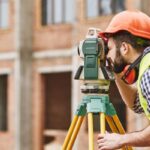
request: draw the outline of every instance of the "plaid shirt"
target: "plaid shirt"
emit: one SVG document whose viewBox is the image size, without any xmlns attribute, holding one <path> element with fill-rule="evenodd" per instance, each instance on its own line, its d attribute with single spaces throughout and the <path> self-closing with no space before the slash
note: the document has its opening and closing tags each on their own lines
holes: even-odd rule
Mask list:
<svg viewBox="0 0 150 150">
<path fill-rule="evenodd" d="M 141 79 L 141 81 L 140 85 L 143 97 L 147 100 L 148 108 L 149 113 L 150 111 L 150 68 L 148 68 L 144 73 Z M 137 92 L 137 96 L 134 102 L 134 104 L 133 108 L 132 108 L 135 113 L 139 113 L 139 114 L 144 112 L 143 108 L 142 108 L 139 100 L 139 96 Z M 150 47 L 148 47 L 144 50 L 144 54 L 147 54 L 145 53 L 150 52 Z"/>
</svg>

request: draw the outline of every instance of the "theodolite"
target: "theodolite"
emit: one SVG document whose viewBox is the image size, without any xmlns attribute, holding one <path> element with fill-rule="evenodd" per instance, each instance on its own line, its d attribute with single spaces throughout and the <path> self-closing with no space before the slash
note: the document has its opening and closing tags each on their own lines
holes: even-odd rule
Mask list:
<svg viewBox="0 0 150 150">
<path fill-rule="evenodd" d="M 82 100 L 78 106 L 74 117 L 63 145 L 61 150 L 72 150 L 72 148 L 84 118 L 87 114 L 88 118 L 88 122 L 89 144 L 89 150 L 94 150 L 94 138 L 93 119 L 93 115 L 99 115 L 100 119 L 100 132 L 105 135 L 106 127 L 106 120 L 112 131 L 117 133 L 124 134 L 125 132 L 116 113 L 115 108 L 114 108 L 112 103 L 110 103 L 109 98 L 109 90 L 110 82 L 115 79 L 114 78 L 113 72 L 106 58 L 107 53 L 108 51 L 107 47 L 107 43 L 99 35 L 100 30 L 95 28 L 90 28 L 88 31 L 87 35 L 85 40 L 81 41 L 78 47 L 78 53 L 80 57 L 83 61 L 83 64 L 79 66 L 75 76 L 75 79 L 83 81 L 81 87 L 81 92 L 83 93 L 83 97 Z M 126 146 L 121 149 L 125 150 L 132 150 L 132 148 Z"/>
</svg>

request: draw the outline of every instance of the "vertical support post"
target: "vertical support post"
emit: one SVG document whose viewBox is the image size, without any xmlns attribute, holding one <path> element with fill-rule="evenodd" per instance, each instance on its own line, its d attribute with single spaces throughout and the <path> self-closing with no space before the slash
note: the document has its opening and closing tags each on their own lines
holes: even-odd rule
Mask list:
<svg viewBox="0 0 150 150">
<path fill-rule="evenodd" d="M 105 134 L 106 129 L 105 125 L 106 126 L 105 118 L 105 114 L 104 113 L 100 113 L 100 124 L 101 134 Z"/>
<path fill-rule="evenodd" d="M 140 1 L 141 6 L 140 4 L 141 8 L 141 10 L 145 13 L 150 16 L 150 11 L 149 7 L 150 5 L 150 1 L 148 0 L 141 1 L 143 0 Z"/>
<path fill-rule="evenodd" d="M 88 113 L 88 125 L 89 139 L 89 150 L 94 150 L 94 137 L 93 124 L 93 114 L 92 113 Z"/>
<path fill-rule="evenodd" d="M 16 126 L 15 124 L 16 129 L 15 142 L 16 146 L 15 149 L 18 150 L 33 150 L 32 139 L 32 87 L 32 43 L 33 37 L 32 39 L 33 28 L 32 24 L 33 18 L 33 1 L 31 0 L 16 0 L 15 3 L 15 8 L 16 6 L 15 12 L 16 16 L 15 17 L 15 38 L 16 52 L 17 54 L 15 62 L 15 95 L 16 103 L 15 101 L 16 107 L 15 116 L 15 120 Z"/>
</svg>

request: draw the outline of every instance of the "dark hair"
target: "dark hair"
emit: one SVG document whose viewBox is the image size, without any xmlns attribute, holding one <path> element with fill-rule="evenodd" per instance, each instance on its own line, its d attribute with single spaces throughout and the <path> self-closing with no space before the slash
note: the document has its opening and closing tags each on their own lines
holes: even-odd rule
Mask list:
<svg viewBox="0 0 150 150">
<path fill-rule="evenodd" d="M 111 37 L 114 39 L 114 40 L 117 46 L 120 47 L 122 42 L 124 42 L 128 43 L 138 52 L 142 52 L 146 47 L 150 46 L 150 40 L 148 39 L 147 39 L 140 37 L 134 35 L 127 31 L 123 30 L 122 30 L 118 32 L 113 34 L 109 34 L 106 36 Z"/>
</svg>

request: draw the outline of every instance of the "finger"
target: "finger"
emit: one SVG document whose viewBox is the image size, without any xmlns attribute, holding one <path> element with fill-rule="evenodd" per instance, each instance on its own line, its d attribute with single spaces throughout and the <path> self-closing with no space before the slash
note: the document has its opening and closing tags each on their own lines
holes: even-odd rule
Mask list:
<svg viewBox="0 0 150 150">
<path fill-rule="evenodd" d="M 105 145 L 106 144 L 102 143 L 98 145 L 98 149 L 100 150 L 104 150 L 105 146 Z"/>
<path fill-rule="evenodd" d="M 107 146 L 103 146 L 98 149 L 100 150 L 120 150 L 118 149 L 111 148 Z"/>
<path fill-rule="evenodd" d="M 104 138 L 104 134 L 99 134 L 98 137 L 98 139 L 100 139 Z"/>
<path fill-rule="evenodd" d="M 105 139 L 99 139 L 98 141 L 97 139 L 97 144 L 104 143 L 105 141 Z"/>
<path fill-rule="evenodd" d="M 101 147 L 97 149 L 100 150 L 109 150 L 104 147 Z"/>
</svg>

